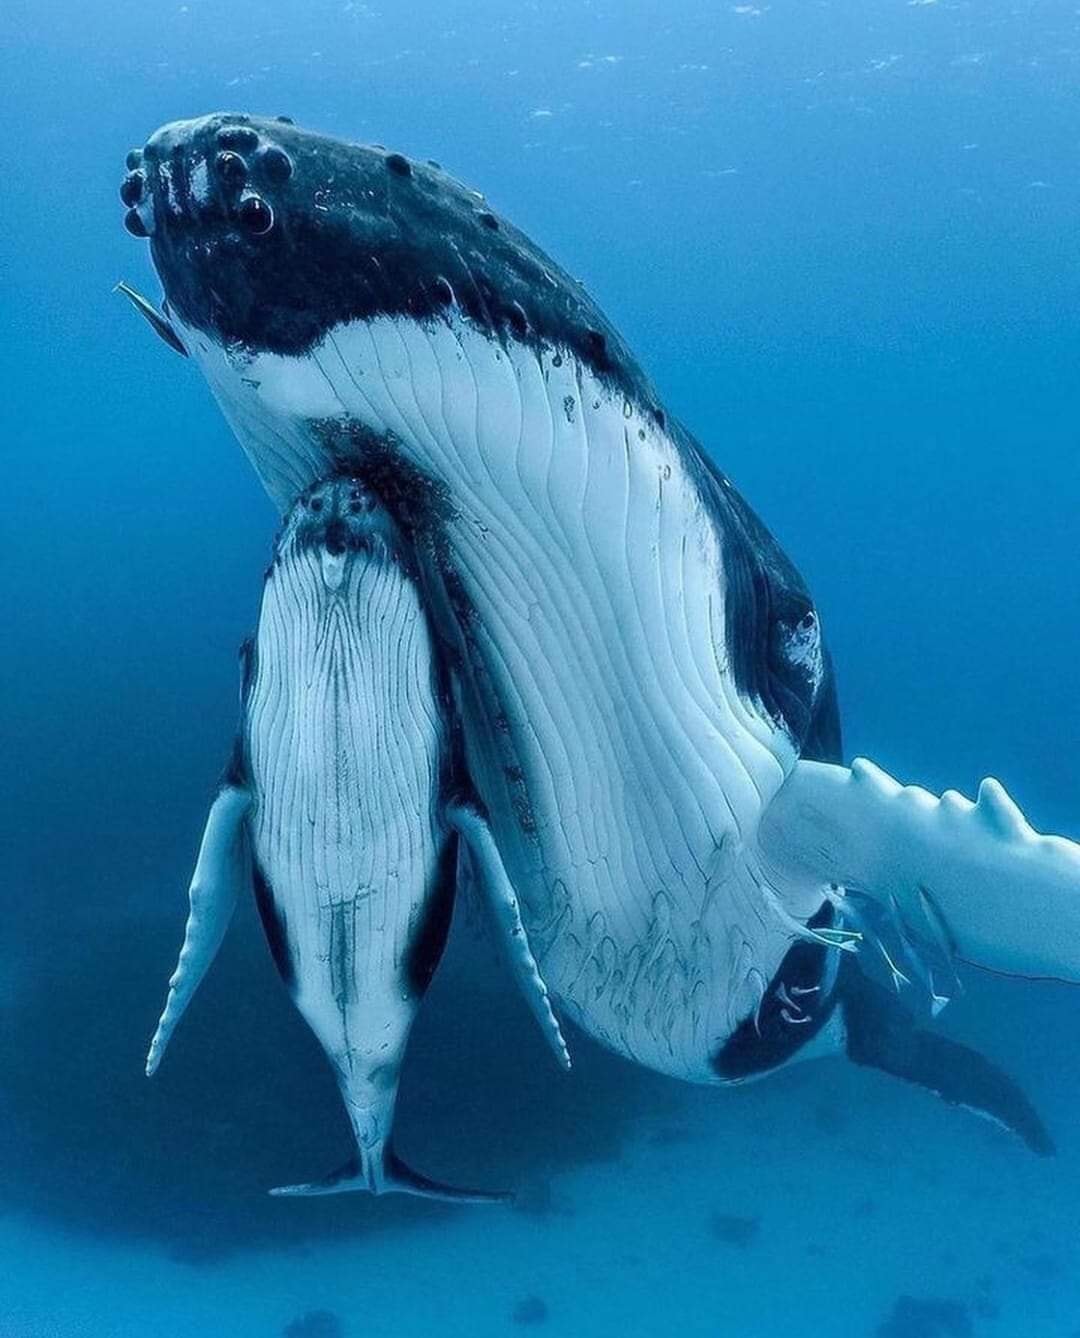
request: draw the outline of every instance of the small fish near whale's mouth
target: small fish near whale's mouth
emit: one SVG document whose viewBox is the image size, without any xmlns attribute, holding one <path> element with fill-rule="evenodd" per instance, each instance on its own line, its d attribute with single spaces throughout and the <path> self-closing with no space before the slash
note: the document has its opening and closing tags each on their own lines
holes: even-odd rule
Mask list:
<svg viewBox="0 0 1080 1338">
<path fill-rule="evenodd" d="M 170 321 L 167 303 L 159 310 L 145 297 L 123 280 L 116 284 L 114 291 L 120 293 L 127 298 L 155 332 L 168 346 L 183 357 L 189 357 L 188 351 Z"/>
</svg>

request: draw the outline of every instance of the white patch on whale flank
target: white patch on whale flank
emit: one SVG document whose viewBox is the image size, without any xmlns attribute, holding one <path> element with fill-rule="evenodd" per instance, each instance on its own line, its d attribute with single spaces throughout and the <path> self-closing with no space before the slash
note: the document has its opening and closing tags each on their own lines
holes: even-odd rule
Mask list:
<svg viewBox="0 0 1080 1338">
<path fill-rule="evenodd" d="M 174 215 L 179 216 L 184 212 L 178 198 L 172 164 L 167 161 L 163 161 L 158 164 L 158 171 L 164 186 L 166 199 L 169 209 Z"/>
<path fill-rule="evenodd" d="M 208 164 L 204 157 L 193 158 L 193 165 L 189 174 L 189 185 L 190 193 L 197 203 L 205 204 L 209 198 L 210 192 L 210 184 Z"/>
</svg>

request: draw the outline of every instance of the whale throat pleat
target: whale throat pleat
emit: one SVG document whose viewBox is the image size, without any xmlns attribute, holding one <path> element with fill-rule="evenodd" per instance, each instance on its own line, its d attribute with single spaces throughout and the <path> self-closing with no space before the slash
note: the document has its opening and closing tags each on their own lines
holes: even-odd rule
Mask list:
<svg viewBox="0 0 1080 1338">
<path fill-rule="evenodd" d="M 429 595 L 451 571 L 462 608 L 448 594 L 433 614 L 467 666 L 463 702 L 469 771 L 488 814 L 544 978 L 558 1000 L 596 1035 L 645 1063 L 682 1076 L 714 1080 L 708 1056 L 753 1007 L 755 980 L 770 979 L 790 944 L 790 925 L 778 925 L 755 866 L 754 837 L 763 809 L 796 759 L 792 740 L 757 700 L 741 692 L 731 671 L 723 536 L 680 449 L 656 414 L 603 383 L 566 349 L 495 340 L 456 318 L 424 322 L 384 316 L 336 327 L 303 358 L 256 354 L 239 380 L 227 358 L 203 349 L 204 370 L 270 491 L 282 505 L 343 453 L 370 439 L 388 444 L 405 466 L 434 481 L 453 502 L 440 524 L 437 571 L 429 562 L 423 579 Z M 787 903 L 797 921 L 820 907 L 819 889 L 808 885 Z"/>
</svg>

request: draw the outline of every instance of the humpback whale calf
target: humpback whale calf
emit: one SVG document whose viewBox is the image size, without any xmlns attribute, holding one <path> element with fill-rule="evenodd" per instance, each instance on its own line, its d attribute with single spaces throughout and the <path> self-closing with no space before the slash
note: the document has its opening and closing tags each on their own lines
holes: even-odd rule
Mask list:
<svg viewBox="0 0 1080 1338">
<path fill-rule="evenodd" d="M 128 231 L 147 239 L 165 297 L 159 332 L 198 364 L 263 484 L 282 511 L 319 476 L 346 468 L 377 493 L 415 549 L 424 598 L 447 658 L 469 779 L 487 814 L 493 842 L 518 894 L 527 942 L 557 1005 L 581 1028 L 625 1057 L 670 1075 L 701 1082 L 743 1082 L 799 1058 L 839 1051 L 983 1111 L 1047 1152 L 1048 1135 L 1017 1088 L 990 1064 L 911 1018 L 891 988 L 917 985 L 932 1014 L 947 1000 L 963 962 L 1010 974 L 1080 980 L 1080 846 L 1035 834 L 999 785 L 985 781 L 976 802 L 901 786 L 869 762 L 844 767 L 833 671 L 816 608 L 799 573 L 733 486 L 665 407 L 627 347 L 583 289 L 482 198 L 427 161 L 311 133 L 289 122 L 228 113 L 168 124 L 129 155 L 122 191 Z"/>
<path fill-rule="evenodd" d="M 468 1201 L 499 1197 L 440 1185 L 410 1169 L 394 1151 L 391 1130 L 399 1076 L 411 1024 L 443 950 L 454 900 L 459 838 L 466 846 L 529 1001 L 563 1065 L 569 1066 L 568 1052 L 521 927 L 518 906 L 481 813 L 456 767 L 442 671 L 402 536 L 378 500 L 354 478 L 326 480 L 305 491 L 290 511 L 267 575 L 257 634 L 246 646 L 242 718 L 233 760 L 209 815 L 192 883 L 186 940 L 146 1065 L 153 1074 L 188 1003 L 216 953 L 250 866 L 259 910 L 277 969 L 333 1066 L 355 1140 L 356 1155 L 339 1171 L 320 1181 L 277 1189 L 277 1194 L 302 1195 L 365 1189 Z"/>
</svg>

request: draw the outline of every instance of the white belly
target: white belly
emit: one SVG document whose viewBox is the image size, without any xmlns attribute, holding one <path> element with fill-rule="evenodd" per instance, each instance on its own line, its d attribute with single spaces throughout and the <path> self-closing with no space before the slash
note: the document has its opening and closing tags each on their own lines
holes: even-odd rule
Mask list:
<svg viewBox="0 0 1080 1338">
<path fill-rule="evenodd" d="M 411 463 L 447 485 L 456 510 L 444 529 L 448 553 L 475 614 L 461 647 L 469 666 L 462 686 L 470 769 L 520 897 L 535 953 L 552 993 L 582 1026 L 632 1058 L 678 1076 L 709 1079 L 709 1056 L 756 1004 L 791 941 L 767 907 L 755 843 L 760 814 L 796 760 L 791 742 L 756 702 L 741 699 L 728 668 L 724 618 L 725 580 L 719 536 L 670 438 L 641 407 L 612 394 L 568 353 L 501 345 L 461 323 L 428 326 L 388 317 L 338 328 L 304 360 L 267 355 L 234 362 L 195 331 L 186 335 L 267 489 L 282 507 L 326 467 L 326 438 L 312 424 L 348 418 L 391 437 Z M 810 888 L 788 908 L 804 918 L 817 907 Z"/>
<path fill-rule="evenodd" d="M 255 860 L 270 893 L 286 945 L 297 1005 L 340 1070 L 360 1077 L 376 1064 L 397 1064 L 418 1002 L 403 986 L 406 959 L 446 835 L 439 814 L 439 769 L 445 753 L 444 730 L 434 692 L 431 642 L 415 588 L 392 564 L 357 553 L 337 560 L 340 586 L 327 585 L 323 571 L 335 561 L 306 549 L 275 565 L 267 579 L 256 645 L 256 667 L 245 710 L 245 744 L 253 798 L 250 825 Z"/>
</svg>

